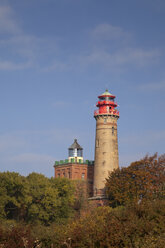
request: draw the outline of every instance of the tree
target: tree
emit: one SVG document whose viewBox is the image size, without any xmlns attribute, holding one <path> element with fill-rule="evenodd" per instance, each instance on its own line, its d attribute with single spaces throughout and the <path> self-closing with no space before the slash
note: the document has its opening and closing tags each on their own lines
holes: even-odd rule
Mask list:
<svg viewBox="0 0 165 248">
<path fill-rule="evenodd" d="M 0 215 L 2 218 L 6 218 L 11 219 L 20 220 L 23 218 L 25 209 L 28 201 L 29 199 L 27 196 L 28 189 L 26 181 L 26 178 L 14 172 L 3 172 L 5 173 L 0 173 L 0 203 L 1 201 L 0 208 Z"/>
<path fill-rule="evenodd" d="M 106 182 L 106 189 L 109 200 L 110 205 L 114 207 L 114 206 L 123 205 L 127 204 L 132 201 L 139 202 L 144 199 L 155 198 L 165 198 L 165 155 L 158 157 L 156 153 L 155 155 L 151 157 L 147 156 L 143 159 L 139 161 L 133 162 L 129 167 L 125 168 L 118 169 L 109 174 L 109 176 Z"/>
<path fill-rule="evenodd" d="M 9 219 L 19 221 L 24 221 L 28 223 L 41 223 L 47 225 L 53 222 L 65 221 L 72 215 L 73 211 L 73 204 L 75 199 L 74 194 L 74 189 L 73 182 L 68 179 L 56 179 L 52 178 L 50 179 L 41 174 L 35 173 L 31 173 L 29 176 L 25 177 L 13 172 L 5 172 L 0 174 L 0 218 L 5 219 Z"/>
<path fill-rule="evenodd" d="M 40 222 L 47 225 L 53 222 L 61 221 L 61 219 L 65 220 L 70 217 L 72 210 L 72 206 L 74 199 L 73 189 L 71 180 L 65 179 L 53 179 L 55 178 L 48 179 L 43 175 L 35 173 L 31 173 L 27 178 L 29 185 L 29 192 L 32 198 L 32 200 L 28 206 L 27 213 L 27 222 Z"/>
<path fill-rule="evenodd" d="M 75 186 L 73 181 L 66 178 L 50 178 L 51 186 L 54 190 L 57 190 L 58 194 L 57 198 L 58 200 L 58 205 L 56 209 L 57 213 L 58 218 L 57 216 L 58 221 L 61 221 L 67 219 L 73 215 L 73 207 L 75 200 Z"/>
<path fill-rule="evenodd" d="M 157 199 L 154 202 L 146 201 L 139 204 L 133 204 L 126 207 L 121 206 L 116 208 L 106 207 L 100 207 L 96 208 L 77 219 L 72 221 L 67 227 L 67 232 L 63 234 L 63 240 L 59 240 L 61 244 L 59 244 L 54 247 L 58 247 L 87 248 L 89 247 L 94 248 L 121 248 L 125 247 L 140 248 L 138 247 L 145 248 L 149 247 L 156 248 L 154 247 L 164 248 L 165 228 L 164 216 L 165 214 L 165 201 Z M 56 232 L 55 235 L 59 236 Z M 57 230 L 58 233 L 61 230 Z"/>
</svg>

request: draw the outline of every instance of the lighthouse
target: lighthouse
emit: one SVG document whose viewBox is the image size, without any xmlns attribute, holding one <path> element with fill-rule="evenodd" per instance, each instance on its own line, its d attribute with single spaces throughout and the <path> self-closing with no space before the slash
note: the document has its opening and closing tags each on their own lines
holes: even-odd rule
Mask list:
<svg viewBox="0 0 165 248">
<path fill-rule="evenodd" d="M 95 155 L 94 176 L 93 193 L 94 197 L 105 197 L 105 179 L 108 178 L 109 172 L 110 172 L 119 167 L 118 150 L 118 144 L 117 125 L 117 121 L 119 117 L 119 112 L 116 108 L 117 104 L 115 101 L 115 96 L 110 93 L 106 90 L 105 92 L 98 97 L 98 101 L 96 105 L 98 108 L 94 113 L 94 117 L 96 120 L 96 126 L 95 149 Z"/>
<path fill-rule="evenodd" d="M 80 161 L 83 162 L 83 148 L 78 144 L 77 139 L 74 139 L 74 142 L 68 149 L 69 156 L 68 159 L 70 161 L 72 161 L 74 158 L 76 162 Z"/>
</svg>

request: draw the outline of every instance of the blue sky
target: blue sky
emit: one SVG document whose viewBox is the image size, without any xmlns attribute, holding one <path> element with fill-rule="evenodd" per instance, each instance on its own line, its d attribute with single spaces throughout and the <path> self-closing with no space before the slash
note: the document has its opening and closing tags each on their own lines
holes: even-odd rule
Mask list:
<svg viewBox="0 0 165 248">
<path fill-rule="evenodd" d="M 76 137 L 84 150 L 84 158 L 94 160 L 95 120 L 93 116 L 98 95 L 104 92 L 106 88 L 115 95 L 119 105 L 120 117 L 118 124 L 119 156 L 120 166 L 128 166 L 130 162 L 141 158 L 147 154 L 164 153 L 165 141 L 165 116 L 164 112 L 165 104 L 165 0 L 156 0 L 75 0 L 1 0 L 0 5 L 0 140 L 0 171 L 16 171 L 26 176 L 33 171 L 43 173 L 47 176 L 53 176 L 53 161 L 68 158 L 67 149 Z"/>
</svg>

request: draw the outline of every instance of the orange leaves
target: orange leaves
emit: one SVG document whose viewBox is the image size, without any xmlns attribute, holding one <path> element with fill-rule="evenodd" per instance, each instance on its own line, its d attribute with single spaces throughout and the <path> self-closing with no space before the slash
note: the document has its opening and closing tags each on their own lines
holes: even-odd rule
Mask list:
<svg viewBox="0 0 165 248">
<path fill-rule="evenodd" d="M 133 201 L 137 202 L 141 202 L 143 199 L 164 197 L 165 181 L 165 155 L 158 157 L 156 153 L 155 155 L 151 156 L 152 157 L 147 156 L 143 159 L 139 161 L 133 162 L 129 167 L 125 168 L 118 169 L 112 172 L 109 176 L 106 182 L 107 193 L 109 200 L 111 206 L 125 205 Z"/>
</svg>

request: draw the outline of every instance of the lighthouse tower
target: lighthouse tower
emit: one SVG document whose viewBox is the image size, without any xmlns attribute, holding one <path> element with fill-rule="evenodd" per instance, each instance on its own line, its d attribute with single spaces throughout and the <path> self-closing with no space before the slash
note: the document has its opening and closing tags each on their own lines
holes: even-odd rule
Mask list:
<svg viewBox="0 0 165 248">
<path fill-rule="evenodd" d="M 94 172 L 94 176 L 93 195 L 96 197 L 105 197 L 105 179 L 108 178 L 109 172 L 110 172 L 119 167 L 118 154 L 118 148 L 117 125 L 117 121 L 119 117 L 119 111 L 116 110 L 117 104 L 115 101 L 115 96 L 110 93 L 106 90 L 102 95 L 98 96 L 99 99 L 96 105 L 98 108 L 94 113 L 94 117 L 96 120 L 96 128 L 95 151 L 95 159 Z"/>
<path fill-rule="evenodd" d="M 69 156 L 68 158 L 69 162 L 73 160 L 74 158 L 76 162 L 80 162 L 79 161 L 83 162 L 83 148 L 78 144 L 77 139 L 74 139 L 74 143 L 68 148 Z"/>
</svg>

